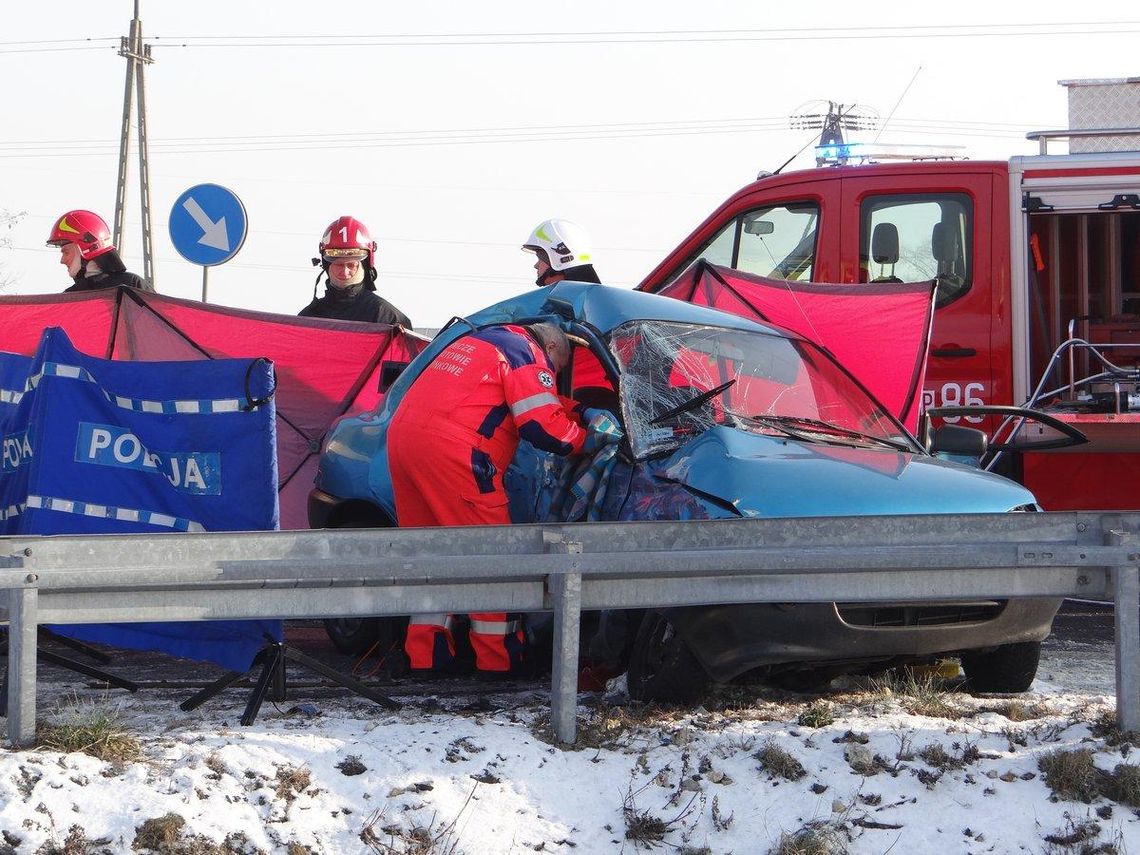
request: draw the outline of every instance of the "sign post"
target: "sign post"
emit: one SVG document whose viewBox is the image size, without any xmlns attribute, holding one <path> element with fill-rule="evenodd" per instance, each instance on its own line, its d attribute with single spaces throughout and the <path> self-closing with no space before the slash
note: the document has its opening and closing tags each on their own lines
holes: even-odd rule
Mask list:
<svg viewBox="0 0 1140 855">
<path fill-rule="evenodd" d="M 246 237 L 248 222 L 244 206 L 236 194 L 223 186 L 207 183 L 193 186 L 181 194 L 174 203 L 169 218 L 169 232 L 174 247 L 185 260 L 203 267 L 202 302 L 207 302 L 208 269 L 226 262 L 233 258 L 241 248 Z"/>
</svg>

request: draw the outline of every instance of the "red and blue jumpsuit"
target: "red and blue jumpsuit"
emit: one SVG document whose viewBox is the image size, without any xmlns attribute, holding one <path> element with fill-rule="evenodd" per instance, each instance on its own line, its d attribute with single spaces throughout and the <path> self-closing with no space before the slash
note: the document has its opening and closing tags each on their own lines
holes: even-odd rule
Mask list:
<svg viewBox="0 0 1140 855">
<path fill-rule="evenodd" d="M 389 463 L 398 520 L 401 527 L 494 524 L 510 523 L 503 477 L 521 438 L 546 451 L 566 456 L 580 451 L 588 433 L 572 414 L 573 401 L 559 397 L 555 388 L 555 371 L 539 342 L 522 326 L 502 325 L 471 333 L 449 344 L 426 368 L 402 400 L 388 430 Z M 505 672 L 522 660 L 523 636 L 516 622 L 509 622 L 505 613 L 472 614 L 470 638 L 479 672 Z M 440 668 L 455 654 L 447 615 L 413 616 L 404 645 L 413 669 Z"/>
</svg>

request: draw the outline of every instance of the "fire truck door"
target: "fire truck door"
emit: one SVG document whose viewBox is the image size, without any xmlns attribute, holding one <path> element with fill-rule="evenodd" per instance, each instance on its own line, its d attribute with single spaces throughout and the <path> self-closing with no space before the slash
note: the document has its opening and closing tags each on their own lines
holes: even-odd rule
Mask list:
<svg viewBox="0 0 1140 855">
<path fill-rule="evenodd" d="M 989 175 L 985 173 L 864 178 L 850 177 L 843 182 L 840 253 L 841 280 L 846 283 L 914 282 L 935 279 L 937 283 L 934 323 L 923 395 L 924 407 L 1005 403 L 995 399 L 991 369 L 991 320 L 994 307 L 991 292 L 991 219 Z M 982 417 L 947 419 L 987 427 Z"/>
</svg>

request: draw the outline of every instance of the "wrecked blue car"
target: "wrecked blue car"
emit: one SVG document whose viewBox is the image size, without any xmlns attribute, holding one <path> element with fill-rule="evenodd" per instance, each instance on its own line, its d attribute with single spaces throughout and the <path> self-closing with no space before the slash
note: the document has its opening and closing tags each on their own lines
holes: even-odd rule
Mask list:
<svg viewBox="0 0 1140 855">
<path fill-rule="evenodd" d="M 506 478 L 513 521 L 665 520 L 894 514 L 1025 512 L 1039 510 L 1031 493 L 1010 480 L 940 458 L 937 432 L 929 452 L 825 351 L 778 328 L 666 297 L 583 283 L 564 282 L 518 296 L 448 325 L 392 385 L 379 412 L 341 421 L 327 442 L 308 508 L 312 528 L 398 525 L 387 464 L 385 428 L 424 366 L 456 337 L 488 325 L 546 320 L 559 324 L 575 342 L 573 364 L 559 375 L 560 392 L 614 412 L 625 436 L 588 491 L 569 492 L 592 461 L 566 461 L 539 453 L 524 444 Z M 1016 599 L 925 604 L 771 604 L 717 605 L 623 614 L 629 643 L 613 642 L 628 660 L 630 693 L 636 698 L 687 702 L 699 698 L 711 684 L 749 675 L 798 684 L 829 679 L 839 673 L 880 669 L 911 661 L 958 655 L 973 687 L 980 691 L 1026 691 L 1035 676 L 1041 642 L 1049 632 L 1059 601 Z M 376 638 L 369 621 L 330 622 L 329 631 L 342 650 L 360 650 Z"/>
</svg>

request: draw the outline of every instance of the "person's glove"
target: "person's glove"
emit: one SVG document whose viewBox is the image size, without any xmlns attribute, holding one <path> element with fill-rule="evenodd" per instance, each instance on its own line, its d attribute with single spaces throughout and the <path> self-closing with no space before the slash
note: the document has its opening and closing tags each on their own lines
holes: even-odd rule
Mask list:
<svg viewBox="0 0 1140 855">
<path fill-rule="evenodd" d="M 608 416 L 612 421 L 614 417 L 610 411 L 602 408 L 592 407 L 586 407 L 581 412 L 581 418 L 583 425 L 588 425 L 592 420 L 601 415 Z"/>
<path fill-rule="evenodd" d="M 619 443 L 624 435 L 620 427 L 613 416 L 608 411 L 592 408 L 588 408 L 583 414 L 586 421 L 587 436 L 582 449 L 584 453 L 593 453 L 603 446 Z"/>
</svg>

